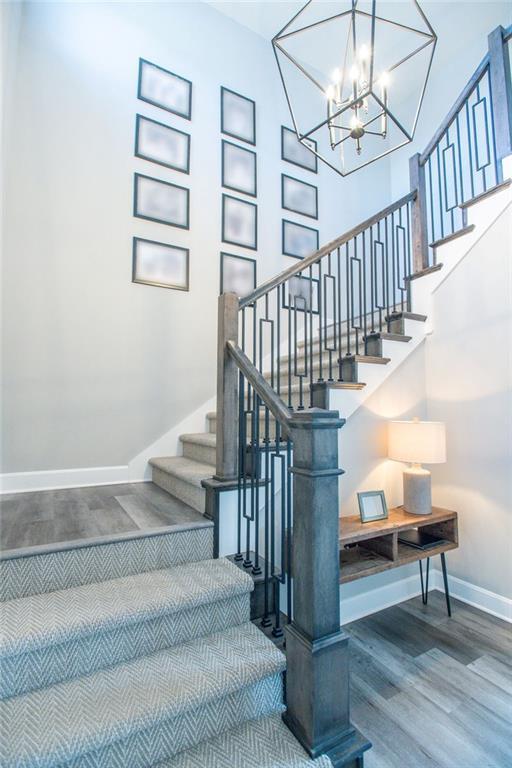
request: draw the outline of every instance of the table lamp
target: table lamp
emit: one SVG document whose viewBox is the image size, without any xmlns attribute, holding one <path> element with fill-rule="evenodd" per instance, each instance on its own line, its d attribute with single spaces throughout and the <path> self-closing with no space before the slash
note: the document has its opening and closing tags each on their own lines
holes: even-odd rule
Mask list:
<svg viewBox="0 0 512 768">
<path fill-rule="evenodd" d="M 446 459 L 446 447 L 445 424 L 441 422 L 421 421 L 416 417 L 413 421 L 390 421 L 388 427 L 388 455 L 390 459 L 405 462 L 410 462 L 411 466 L 404 471 L 403 480 L 404 510 L 410 513 L 420 515 L 427 515 L 432 513 L 431 493 L 431 473 L 420 464 L 444 463 Z"/>
</svg>

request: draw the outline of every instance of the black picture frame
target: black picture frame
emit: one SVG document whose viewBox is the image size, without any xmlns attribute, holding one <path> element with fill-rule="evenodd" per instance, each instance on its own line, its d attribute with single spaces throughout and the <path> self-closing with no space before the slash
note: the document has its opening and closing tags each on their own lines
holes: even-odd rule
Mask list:
<svg viewBox="0 0 512 768">
<path fill-rule="evenodd" d="M 307 226 L 300 223 L 285 219 L 282 219 L 282 229 L 281 233 L 282 237 L 282 254 L 294 258 L 301 260 L 308 254 L 302 255 L 286 250 L 286 230 L 287 226 L 314 232 L 316 236 L 316 246 L 312 252 L 319 250 L 319 230 L 312 227 Z"/>
<path fill-rule="evenodd" d="M 153 63 L 148 60 L 141 57 L 139 60 L 139 67 L 137 95 L 138 99 L 188 120 L 191 120 L 192 114 L 192 89 L 193 85 L 191 81 L 173 72 Z M 188 90 L 187 108 L 184 112 L 173 108 L 163 103 L 144 95 L 142 91 L 143 70 L 145 66 L 153 68 L 164 74 L 187 84 Z"/>
<path fill-rule="evenodd" d="M 138 218 L 188 230 L 190 227 L 190 193 L 189 189 L 176 184 L 143 174 L 135 173 L 134 176 L 133 215 Z M 143 214 L 138 211 L 139 199 L 139 191 L 138 187 L 139 179 L 144 179 L 149 180 L 157 184 L 177 189 L 185 193 L 186 201 L 186 224 L 178 223 L 164 219 Z"/>
<path fill-rule="evenodd" d="M 256 152 L 224 139 L 222 140 L 221 161 L 221 183 L 223 187 L 252 197 L 257 197 L 257 157 Z M 238 187 L 226 182 L 226 147 L 230 147 L 234 148 L 240 152 L 252 156 L 253 164 L 253 191 L 249 191 L 242 187 Z"/>
<path fill-rule="evenodd" d="M 311 156 L 311 162 L 309 165 L 297 161 L 286 156 L 285 149 L 285 136 L 288 134 L 292 134 L 295 140 L 299 145 L 301 144 L 298 139 L 295 131 L 285 126 L 281 126 L 281 159 L 284 161 L 309 171 L 316 174 L 318 173 L 318 157 L 304 147 L 304 151 Z M 314 145 L 315 151 L 317 151 L 318 145 L 316 140 L 312 139 L 307 139 L 307 141 Z"/>
<path fill-rule="evenodd" d="M 282 284 L 282 308 L 294 310 L 302 312 L 311 312 L 311 314 L 319 314 L 319 282 L 318 278 L 311 278 L 301 275 L 295 275 Z M 311 309 L 307 306 L 304 307 L 297 305 L 290 306 L 287 299 L 289 291 L 288 287 L 291 280 L 299 280 L 308 282 L 313 281 L 313 300 Z"/>
<path fill-rule="evenodd" d="M 388 511 L 384 490 L 379 490 L 377 491 L 373 491 L 359 492 L 357 493 L 361 522 L 364 523 L 387 519 L 388 517 Z M 369 514 L 368 509 L 365 509 L 365 499 L 373 499 L 377 497 L 380 497 L 381 507 L 381 513 L 377 515 L 373 514 L 374 515 Z"/>
<path fill-rule="evenodd" d="M 133 237 L 132 248 L 132 282 L 138 284 L 188 292 L 190 289 L 190 251 L 188 248 L 139 237 Z M 151 280 L 137 278 L 137 252 L 138 246 L 142 243 L 154 245 L 171 250 L 183 251 L 186 255 L 186 281 L 185 285 L 174 284 Z"/>
<path fill-rule="evenodd" d="M 137 157 L 173 170 L 187 174 L 190 174 L 190 151 L 191 139 L 190 134 L 165 124 L 141 114 L 136 114 L 135 145 L 134 154 Z M 153 156 L 143 154 L 139 147 L 140 141 L 140 127 L 143 122 L 154 124 L 169 131 L 169 135 L 176 134 L 186 137 L 187 141 L 186 158 L 186 163 L 184 167 L 165 162 L 157 159 Z"/>
<path fill-rule="evenodd" d="M 220 252 L 220 293 L 224 293 L 224 275 L 225 269 L 224 265 L 225 257 L 233 259 L 238 259 L 246 262 L 250 262 L 253 266 L 253 280 L 252 291 L 257 287 L 257 263 L 256 259 L 247 256 L 225 252 Z"/>
<path fill-rule="evenodd" d="M 221 234 L 221 241 L 228 244 L 234 245 L 252 250 L 257 250 L 258 238 L 258 209 L 257 204 L 250 201 L 239 198 L 223 193 L 222 198 L 222 206 L 221 217 L 222 221 Z M 254 216 L 254 233 L 253 244 L 249 245 L 242 241 L 228 238 L 226 234 L 226 203 L 228 200 L 232 200 L 244 206 L 250 206 L 255 209 Z"/>
<path fill-rule="evenodd" d="M 220 96 L 221 104 L 221 133 L 228 136 L 232 137 L 254 146 L 256 145 L 256 105 L 255 101 L 224 86 L 221 86 Z M 224 101 L 225 94 L 229 94 L 236 97 L 241 100 L 250 104 L 252 109 L 252 130 L 250 139 L 241 134 L 229 130 L 226 126 L 226 111 Z"/>
<path fill-rule="evenodd" d="M 295 177 L 290 176 L 286 174 L 281 174 L 281 205 L 283 209 L 317 220 L 318 220 L 318 187 Z M 314 190 L 314 213 L 307 213 L 304 209 L 291 207 L 290 205 L 286 205 L 286 180 L 295 182 L 297 184 Z"/>
</svg>

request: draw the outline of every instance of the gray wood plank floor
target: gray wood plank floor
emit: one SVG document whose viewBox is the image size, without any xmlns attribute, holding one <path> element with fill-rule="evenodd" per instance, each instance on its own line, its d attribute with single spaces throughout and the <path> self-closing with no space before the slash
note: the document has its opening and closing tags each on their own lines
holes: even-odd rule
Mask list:
<svg viewBox="0 0 512 768">
<path fill-rule="evenodd" d="M 512 627 L 507 623 L 456 600 L 452 600 L 453 618 L 447 618 L 443 594 L 432 591 L 426 608 L 418 597 L 345 626 L 351 637 L 352 721 L 374 744 L 365 758 L 365 768 L 512 768 Z"/>
<path fill-rule="evenodd" d="M 21 548 L 146 530 L 184 523 L 204 521 L 204 517 L 192 508 L 168 494 L 153 483 L 138 483 L 88 487 L 3 495 L 0 499 L 0 547 L 2 551 Z"/>
</svg>

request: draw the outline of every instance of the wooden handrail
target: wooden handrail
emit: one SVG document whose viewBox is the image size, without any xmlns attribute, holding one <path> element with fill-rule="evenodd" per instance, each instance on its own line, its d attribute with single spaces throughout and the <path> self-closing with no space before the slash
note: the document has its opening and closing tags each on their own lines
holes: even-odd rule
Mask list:
<svg viewBox="0 0 512 768">
<path fill-rule="evenodd" d="M 429 157 L 439 143 L 446 131 L 450 126 L 480 80 L 489 64 L 489 54 L 487 53 L 482 60 L 470 79 L 461 92 L 447 115 L 423 152 L 420 156 L 419 161 L 420 165 L 425 165 Z"/>
<path fill-rule="evenodd" d="M 298 265 L 293 265 L 281 273 L 258 286 L 253 292 L 240 299 L 239 307 L 244 308 L 286 281 L 295 275 L 300 273 L 320 260 L 325 256 L 363 232 L 404 205 L 414 200 L 418 192 L 415 189 L 400 199 L 337 238 L 331 241 L 317 251 L 299 261 Z"/>
<path fill-rule="evenodd" d="M 290 422 L 292 417 L 291 413 L 285 404 L 257 369 L 239 346 L 232 340 L 226 341 L 226 347 L 230 355 L 236 363 L 239 369 L 272 414 L 281 425 L 287 436 L 288 435 Z"/>
</svg>

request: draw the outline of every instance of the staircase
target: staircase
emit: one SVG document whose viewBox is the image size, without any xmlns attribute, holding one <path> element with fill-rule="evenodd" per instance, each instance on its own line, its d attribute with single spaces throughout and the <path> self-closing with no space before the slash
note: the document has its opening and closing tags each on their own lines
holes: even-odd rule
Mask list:
<svg viewBox="0 0 512 768">
<path fill-rule="evenodd" d="M 282 721 L 284 655 L 248 619 L 253 580 L 226 559 L 212 559 L 212 524 L 207 522 L 185 529 L 179 526 L 164 533 L 101 544 L 57 549 L 0 561 L 1 607 L 0 682 L 0 764 L 5 768 L 33 768 L 37 766 L 118 766 L 171 768 L 253 766 L 332 766 L 326 756 L 312 762 Z"/>
<path fill-rule="evenodd" d="M 504 180 L 461 207 L 467 223 L 464 228 L 432 244 L 433 265 L 411 276 L 408 281 L 408 304 L 414 311 L 396 311 L 386 319 L 386 330 L 373 335 L 367 342 L 361 354 L 348 354 L 345 330 L 341 347 L 343 381 L 327 381 L 330 407 L 335 407 L 345 419 L 350 418 L 432 331 L 430 301 L 436 288 L 466 255 L 474 244 L 512 200 L 511 180 Z M 180 439 L 183 449 L 183 456 L 151 458 L 152 481 L 203 514 L 205 510 L 205 490 L 201 483 L 216 475 L 216 441 L 217 419 L 215 412 L 206 412 L 205 416 L 206 432 L 182 435 Z M 289 370 L 289 356 L 283 355 L 280 362 L 281 384 L 287 395 L 290 381 L 290 405 L 296 409 L 299 404 L 299 382 Z M 317 339 L 311 359 L 313 372 L 316 377 L 320 366 L 320 351 Z M 304 342 L 298 344 L 298 355 L 290 361 L 300 363 L 305 357 Z M 310 391 L 310 383 L 304 382 L 302 396 L 307 397 Z M 264 378 L 270 383 L 272 373 L 266 368 Z M 356 334 L 352 330 L 351 337 L 353 347 Z M 260 428 L 263 429 L 263 415 L 260 419 Z M 274 417 L 270 416 L 270 424 L 275 424 Z"/>
</svg>

